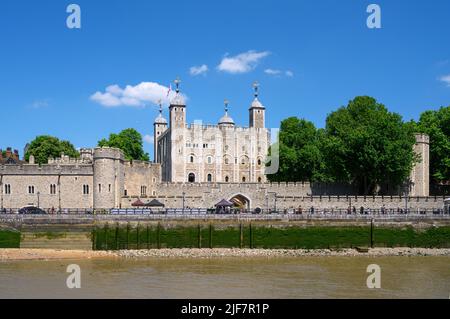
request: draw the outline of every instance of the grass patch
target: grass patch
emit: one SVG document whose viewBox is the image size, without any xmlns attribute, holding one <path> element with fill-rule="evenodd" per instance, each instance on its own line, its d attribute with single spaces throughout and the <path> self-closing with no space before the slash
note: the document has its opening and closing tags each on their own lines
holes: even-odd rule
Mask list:
<svg viewBox="0 0 450 319">
<path fill-rule="evenodd" d="M 20 241 L 21 237 L 20 232 L 16 231 L 6 230 L 0 230 L 0 248 L 20 248 Z"/>
</svg>

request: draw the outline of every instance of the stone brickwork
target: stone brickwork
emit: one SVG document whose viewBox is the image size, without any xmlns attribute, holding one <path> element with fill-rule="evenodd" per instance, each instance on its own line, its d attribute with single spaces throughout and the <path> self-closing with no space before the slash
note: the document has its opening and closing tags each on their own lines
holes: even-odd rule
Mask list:
<svg viewBox="0 0 450 319">
<path fill-rule="evenodd" d="M 161 178 L 161 174 L 160 165 L 154 163 L 138 161 L 131 161 L 129 162 L 125 162 L 124 167 L 125 178 L 124 193 L 121 205 L 125 207 L 130 206 L 133 201 L 138 197 L 144 199 L 150 196 L 156 196 L 157 186 Z"/>
<path fill-rule="evenodd" d="M 269 210 L 297 209 L 301 207 L 305 211 L 313 207 L 317 210 L 346 209 L 353 206 L 359 211 L 360 207 L 378 210 L 382 208 L 391 209 L 405 208 L 406 203 L 409 209 L 414 210 L 427 209 L 427 210 L 443 208 L 443 197 L 408 197 L 407 202 L 404 196 L 375 196 L 317 195 L 311 196 L 312 185 L 305 183 L 265 183 L 261 184 L 255 183 L 216 183 L 212 184 L 200 183 L 196 184 L 178 183 L 162 183 L 157 186 L 157 195 L 149 198 L 156 198 L 168 208 L 183 208 L 183 201 L 186 208 L 211 208 L 222 199 L 233 201 L 237 199 L 244 204 L 244 208 L 251 210 L 258 208 Z M 334 185 L 328 190 L 325 184 L 321 186 L 324 195 L 333 191 L 341 191 L 344 195 L 345 187 L 339 189 Z M 122 199 L 122 208 L 130 207 L 131 199 Z"/>
<path fill-rule="evenodd" d="M 37 206 L 39 200 L 39 206 L 49 209 L 68 208 L 92 208 L 93 204 L 92 193 L 87 194 L 83 194 L 83 185 L 88 185 L 92 190 L 93 174 L 93 169 L 92 165 L 30 165 L 27 164 L 23 165 L 0 165 L 1 208 L 19 208 L 28 205 L 32 205 Z M 50 185 L 54 185 L 52 190 Z"/>
<path fill-rule="evenodd" d="M 265 163 L 270 141 L 269 131 L 265 126 L 265 108 L 259 101 L 256 94 L 249 110 L 249 127 L 237 127 L 233 120 L 228 114 L 228 102 L 225 103 L 225 114 L 216 125 L 197 123 L 187 125 L 186 118 L 187 109 L 184 100 L 177 87 L 177 94 L 171 102 L 169 109 L 169 128 L 161 112 L 154 122 L 155 154 L 155 161 L 162 165 L 162 181 L 169 182 L 209 182 L 252 183 L 257 182 L 262 183 L 266 181 L 265 170 Z"/>
<path fill-rule="evenodd" d="M 410 179 L 411 184 L 410 189 L 410 194 L 413 196 L 429 196 L 429 164 L 430 160 L 429 155 L 429 146 L 430 140 L 428 135 L 424 134 L 415 134 L 416 142 L 414 147 L 414 151 L 420 158 L 420 160 L 413 168 Z"/>
</svg>

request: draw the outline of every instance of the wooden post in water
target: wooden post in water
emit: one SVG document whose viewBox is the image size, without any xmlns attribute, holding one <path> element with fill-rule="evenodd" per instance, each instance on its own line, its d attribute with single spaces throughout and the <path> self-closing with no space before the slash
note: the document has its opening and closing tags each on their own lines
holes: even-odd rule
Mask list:
<svg viewBox="0 0 450 319">
<path fill-rule="evenodd" d="M 119 225 L 117 222 L 115 230 L 115 249 L 118 250 L 119 248 L 118 241 L 119 229 Z"/>
<path fill-rule="evenodd" d="M 250 245 L 250 249 L 254 248 L 253 247 L 253 233 L 252 229 L 252 225 L 251 221 L 249 225 L 249 229 Z"/>
<path fill-rule="evenodd" d="M 96 244 L 96 236 L 97 226 L 95 226 L 92 232 L 92 250 L 96 250 L 97 249 Z"/>
<path fill-rule="evenodd" d="M 212 223 L 210 223 L 209 226 L 209 248 L 212 249 L 213 247 L 213 240 L 212 242 L 213 238 L 213 230 Z"/>
<path fill-rule="evenodd" d="M 147 223 L 146 229 L 146 233 L 147 243 L 146 247 L 147 245 L 147 249 L 149 249 L 149 227 Z"/>
<path fill-rule="evenodd" d="M 241 250 L 243 247 L 243 228 L 242 221 L 239 226 L 240 236 L 240 242 L 239 246 Z"/>
<path fill-rule="evenodd" d="M 202 241 L 201 234 L 201 227 L 199 223 L 198 226 L 198 247 L 200 250 L 201 246 L 201 239 Z"/>
<path fill-rule="evenodd" d="M 129 237 L 130 225 L 128 221 L 126 229 L 126 248 L 128 251 L 129 247 Z"/>
<path fill-rule="evenodd" d="M 140 241 L 139 232 L 140 224 L 138 223 L 136 231 L 137 231 L 137 248 L 139 251 L 140 247 Z"/>
<path fill-rule="evenodd" d="M 373 248 L 373 219 L 371 219 L 370 234 L 370 247 Z"/>
<path fill-rule="evenodd" d="M 104 227 L 104 231 L 105 245 L 105 250 L 108 250 L 108 223 L 106 223 Z"/>
<path fill-rule="evenodd" d="M 161 247 L 160 235 L 160 231 L 161 227 L 160 222 L 158 222 L 157 229 L 157 248 L 160 249 Z"/>
</svg>

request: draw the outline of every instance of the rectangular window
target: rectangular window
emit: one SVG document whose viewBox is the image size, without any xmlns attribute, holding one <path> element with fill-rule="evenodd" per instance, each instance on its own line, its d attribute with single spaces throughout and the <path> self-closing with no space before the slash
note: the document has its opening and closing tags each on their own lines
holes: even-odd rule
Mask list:
<svg viewBox="0 0 450 319">
<path fill-rule="evenodd" d="M 34 186 L 28 186 L 28 193 L 30 194 L 34 194 Z"/>
<path fill-rule="evenodd" d="M 11 185 L 9 184 L 5 184 L 5 194 L 11 194 Z"/>
<path fill-rule="evenodd" d="M 125 188 L 124 192 L 124 196 L 127 196 L 127 190 Z"/>
<path fill-rule="evenodd" d="M 108 191 L 111 192 L 111 184 L 109 184 L 108 187 Z"/>
<path fill-rule="evenodd" d="M 141 196 L 146 196 L 147 187 L 145 186 L 141 186 Z"/>
<path fill-rule="evenodd" d="M 55 184 L 51 184 L 50 187 L 50 194 L 54 195 L 55 193 L 56 195 L 56 186 Z"/>
<path fill-rule="evenodd" d="M 84 186 L 83 184 L 83 194 L 85 195 L 89 194 L 89 185 L 85 184 Z"/>
<path fill-rule="evenodd" d="M 100 194 L 101 192 L 101 184 L 98 184 L 98 190 Z"/>
</svg>

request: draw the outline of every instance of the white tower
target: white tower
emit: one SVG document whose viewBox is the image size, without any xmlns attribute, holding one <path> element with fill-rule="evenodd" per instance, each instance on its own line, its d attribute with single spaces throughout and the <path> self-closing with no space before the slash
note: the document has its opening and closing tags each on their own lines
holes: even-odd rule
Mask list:
<svg viewBox="0 0 450 319">
<path fill-rule="evenodd" d="M 155 119 L 154 124 L 154 162 L 157 163 L 161 163 L 161 158 L 158 157 L 158 140 L 161 135 L 167 130 L 167 120 L 163 117 L 162 112 L 162 104 L 160 99 L 159 101 L 159 114 L 157 118 Z"/>
<path fill-rule="evenodd" d="M 253 84 L 254 92 L 254 99 L 249 109 L 249 127 L 254 128 L 264 128 L 265 126 L 265 108 L 260 102 L 258 99 L 258 91 L 259 83 L 255 81 Z"/>
</svg>

